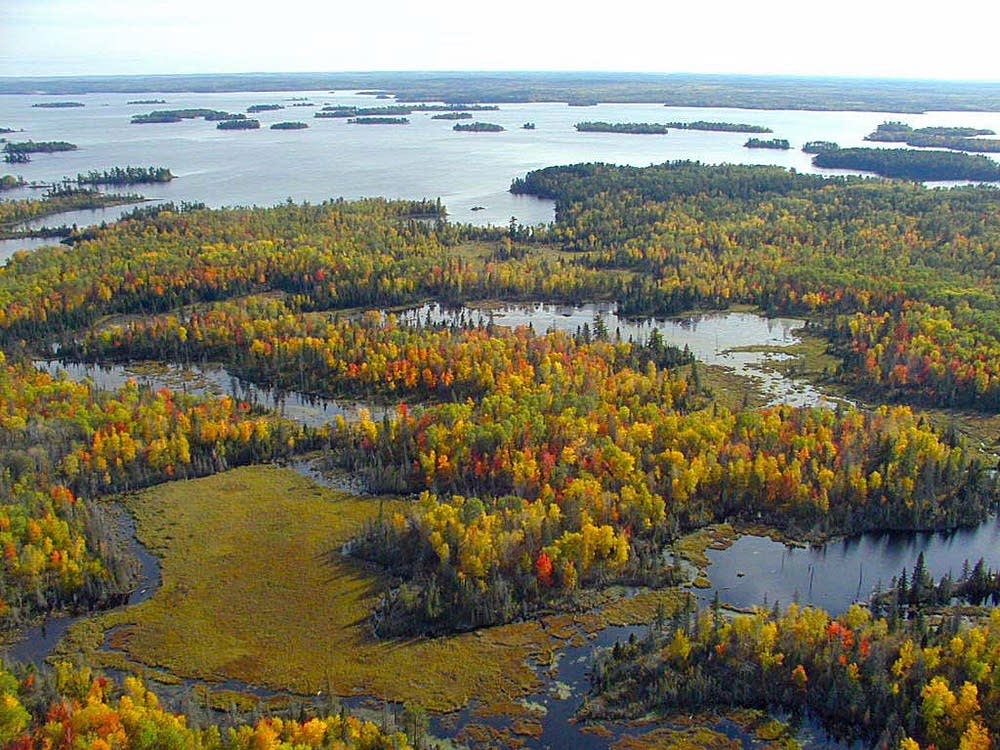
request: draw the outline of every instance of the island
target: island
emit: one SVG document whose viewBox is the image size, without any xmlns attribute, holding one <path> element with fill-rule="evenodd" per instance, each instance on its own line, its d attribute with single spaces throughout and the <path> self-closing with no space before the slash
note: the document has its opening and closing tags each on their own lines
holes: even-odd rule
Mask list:
<svg viewBox="0 0 1000 750">
<path fill-rule="evenodd" d="M 218 130 L 251 130 L 260 128 L 260 122 L 255 119 L 240 118 L 242 119 L 229 119 L 218 122 L 216 126 Z"/>
<path fill-rule="evenodd" d="M 9 163 L 26 163 L 30 161 L 30 154 L 39 153 L 54 153 L 78 150 L 77 145 L 63 141 L 45 141 L 37 142 L 30 140 L 25 142 L 7 142 L 4 146 L 4 160 Z"/>
<path fill-rule="evenodd" d="M 864 137 L 866 141 L 887 142 L 907 142 L 914 135 L 937 137 L 969 137 L 995 135 L 993 130 L 968 127 L 933 126 L 914 129 L 909 125 L 900 121 L 887 121 L 877 126 L 876 130 Z"/>
<path fill-rule="evenodd" d="M 741 123 L 702 121 L 684 122 L 675 121 L 666 123 L 666 127 L 676 129 L 742 133 L 772 133 L 772 129 L 764 126 Z"/>
<path fill-rule="evenodd" d="M 0 201 L 0 239 L 65 236 L 70 232 L 51 228 L 31 229 L 21 229 L 16 226 L 24 222 L 71 211 L 102 208 L 145 201 L 143 196 L 135 194 L 108 194 L 93 189 L 76 187 L 69 181 L 65 181 L 48 189 L 41 199 L 32 198 L 28 199 Z"/>
<path fill-rule="evenodd" d="M 813 164 L 818 167 L 867 171 L 882 176 L 924 181 L 1000 181 L 1000 164 L 982 155 L 974 155 L 945 151 L 906 149 L 862 148 L 847 148 L 818 153 L 813 159 Z"/>
<path fill-rule="evenodd" d="M 238 120 L 247 120 L 247 115 L 240 113 L 231 113 L 223 111 L 213 111 L 204 115 L 205 121 L 211 122 L 215 121 Z"/>
<path fill-rule="evenodd" d="M 297 130 L 306 129 L 309 127 L 306 123 L 295 121 L 287 121 L 283 122 L 280 122 L 270 125 L 270 129 L 275 130 Z"/>
<path fill-rule="evenodd" d="M 807 141 L 801 148 L 803 152 L 811 154 L 816 154 L 839 149 L 839 145 L 834 142 L 821 140 Z"/>
<path fill-rule="evenodd" d="M 944 149 L 982 153 L 1000 153 L 1000 139 L 990 139 L 978 137 L 997 134 L 993 130 L 969 127 L 932 126 L 915 129 L 901 121 L 889 121 L 881 124 L 871 133 L 865 136 L 865 140 L 876 142 L 902 142 L 915 147 L 946 148 Z"/>
<path fill-rule="evenodd" d="M 522 129 L 527 130 L 535 130 L 536 126 L 534 122 L 526 122 L 522 125 Z"/>
<path fill-rule="evenodd" d="M 653 134 L 664 135 L 668 133 L 668 126 L 657 123 L 613 123 L 594 121 L 576 123 L 575 127 L 578 132 L 614 133 L 619 134 Z"/>
<path fill-rule="evenodd" d="M 459 111 L 449 112 L 433 115 L 432 115 L 431 119 L 438 120 L 457 120 L 472 119 L 473 115 L 471 112 Z"/>
<path fill-rule="evenodd" d="M 141 105 L 162 104 L 167 104 L 167 101 L 163 99 L 140 99 L 138 100 L 130 100 L 125 103 L 128 105 Z"/>
<path fill-rule="evenodd" d="M 482 122 L 477 122 L 468 123 L 457 123 L 453 126 L 453 130 L 461 132 L 501 132 L 505 129 L 498 124 Z"/>
<path fill-rule="evenodd" d="M 139 167 L 127 166 L 125 167 L 115 167 L 100 172 L 93 170 L 85 174 L 78 174 L 76 180 L 77 185 L 101 186 L 99 185 L 115 186 L 141 184 L 167 183 L 175 178 L 169 168 L 163 167 Z"/>
<path fill-rule="evenodd" d="M 404 117 L 390 117 L 368 116 L 354 117 L 347 120 L 348 124 L 367 125 L 407 125 L 411 121 Z"/>
<path fill-rule="evenodd" d="M 764 149 L 787 150 L 791 148 L 788 140 L 779 138 L 767 139 L 750 138 L 744 143 L 744 147 L 752 149 Z"/>
<path fill-rule="evenodd" d="M 247 107 L 247 113 L 251 114 L 269 111 L 284 109 L 284 105 L 278 104 L 255 104 Z"/>
<path fill-rule="evenodd" d="M 27 184 L 26 183 L 23 177 L 7 174 L 0 176 L 0 191 L 15 189 L 23 187 Z"/>
<path fill-rule="evenodd" d="M 186 119 L 195 119 L 202 118 L 209 120 L 213 118 L 230 119 L 236 116 L 218 110 L 203 108 L 189 108 L 185 109 L 165 110 L 157 110 L 144 114 L 132 115 L 131 124 L 155 124 L 176 123 Z"/>
<path fill-rule="evenodd" d="M 58 101 L 54 102 L 45 102 L 37 103 L 30 105 L 34 108 L 50 108 L 55 109 L 84 107 L 85 103 L 74 101 Z"/>
</svg>

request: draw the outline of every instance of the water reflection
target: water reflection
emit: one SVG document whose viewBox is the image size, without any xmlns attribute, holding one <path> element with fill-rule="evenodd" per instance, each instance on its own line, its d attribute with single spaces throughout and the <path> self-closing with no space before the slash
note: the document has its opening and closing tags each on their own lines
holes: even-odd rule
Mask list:
<svg viewBox="0 0 1000 750">
<path fill-rule="evenodd" d="M 822 607 L 836 614 L 845 611 L 854 601 L 866 601 L 877 586 L 888 588 L 892 580 L 905 568 L 910 575 L 919 554 L 923 552 L 927 569 L 937 579 L 949 573 L 956 578 L 960 575 L 965 561 L 973 564 L 981 558 L 994 569 L 1000 568 L 1000 518 L 993 517 L 978 526 L 946 532 L 902 533 L 872 533 L 848 537 L 817 547 L 801 548 L 791 547 L 764 537 L 748 535 L 740 538 L 727 550 L 709 550 L 711 588 L 699 592 L 699 597 L 707 603 L 718 592 L 721 601 L 740 607 L 786 605 L 792 602 Z"/>
<path fill-rule="evenodd" d="M 800 342 L 796 332 L 806 327 L 805 320 L 790 318 L 768 318 L 751 312 L 730 312 L 708 313 L 678 318 L 633 320 L 619 316 L 614 303 L 595 303 L 576 306 L 545 304 L 506 304 L 480 308 L 463 307 L 451 308 L 434 303 L 402 312 L 398 317 L 405 322 L 473 326 L 491 323 L 513 327 L 531 325 L 536 332 L 559 330 L 575 333 L 586 326 L 593 332 L 596 320 L 601 320 L 611 336 L 640 343 L 645 342 L 654 329 L 658 331 L 666 344 L 688 349 L 701 362 L 726 368 L 753 381 L 773 404 L 784 403 L 800 406 L 834 406 L 836 402 L 811 384 L 787 377 L 768 366 L 792 356 L 775 350 Z M 766 347 L 769 351 L 746 351 L 742 349 Z"/>
</svg>

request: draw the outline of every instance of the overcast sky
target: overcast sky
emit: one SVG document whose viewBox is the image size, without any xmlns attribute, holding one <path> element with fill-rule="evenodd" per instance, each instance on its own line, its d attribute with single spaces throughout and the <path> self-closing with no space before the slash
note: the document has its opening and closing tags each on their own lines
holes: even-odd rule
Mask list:
<svg viewBox="0 0 1000 750">
<path fill-rule="evenodd" d="M 927 13 L 915 3 L 872 1 L 759 0 L 740 2 L 701 0 L 607 0 L 568 2 L 561 0 L 325 0 L 316 3 L 303 0 L 169 0 L 0 0 L 0 76 L 216 72 L 410 70 L 585 70 L 679 72 L 760 73 L 954 79 L 1000 81 L 1000 56 L 996 39 L 1000 18 L 1000 4 L 993 0 L 928 6 Z"/>
</svg>

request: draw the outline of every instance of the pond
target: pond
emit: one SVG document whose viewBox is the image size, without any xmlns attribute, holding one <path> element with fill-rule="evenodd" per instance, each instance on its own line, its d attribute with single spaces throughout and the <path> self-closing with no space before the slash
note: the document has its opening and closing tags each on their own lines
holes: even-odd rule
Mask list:
<svg viewBox="0 0 1000 750">
<path fill-rule="evenodd" d="M 318 397 L 293 391 L 279 391 L 262 387 L 234 376 L 223 366 L 215 364 L 135 363 L 127 365 L 88 364 L 43 360 L 35 360 L 34 365 L 54 375 L 63 370 L 70 379 L 81 381 L 88 378 L 102 389 L 118 389 L 130 380 L 154 389 L 163 388 L 199 395 L 227 396 L 275 411 L 284 417 L 310 427 L 319 427 L 341 417 L 348 421 L 356 421 L 365 408 L 376 420 L 393 411 L 392 407 L 354 401 Z"/>
<path fill-rule="evenodd" d="M 966 561 L 973 566 L 980 557 L 994 570 L 1000 567 L 1000 519 L 994 516 L 979 525 L 950 532 L 904 533 L 869 533 L 836 540 L 821 546 L 792 547 L 762 536 L 742 535 L 728 550 L 707 550 L 709 561 L 708 576 L 713 586 L 698 593 L 703 602 L 711 601 L 717 591 L 720 601 L 739 607 L 772 606 L 777 601 L 782 608 L 793 602 L 821 607 L 835 614 L 843 613 L 854 601 L 867 601 L 876 587 L 888 588 L 892 580 L 905 568 L 910 577 L 919 554 L 923 551 L 928 571 L 937 579 L 949 573 L 958 578 Z"/>
</svg>

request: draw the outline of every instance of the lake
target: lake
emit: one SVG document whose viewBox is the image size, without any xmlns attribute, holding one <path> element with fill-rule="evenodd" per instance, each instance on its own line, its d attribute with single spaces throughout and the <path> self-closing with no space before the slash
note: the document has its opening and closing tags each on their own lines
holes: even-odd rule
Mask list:
<svg viewBox="0 0 1000 750">
<path fill-rule="evenodd" d="M 454 133 L 451 121 L 431 119 L 434 112 L 414 112 L 405 126 L 353 126 L 344 119 L 314 119 L 312 115 L 325 105 L 385 106 L 394 102 L 348 92 L 150 94 L 168 102 L 162 105 L 128 105 L 134 94 L 89 94 L 72 97 L 87 106 L 67 109 L 40 109 L 30 106 L 50 98 L 24 95 L 0 95 L 0 126 L 24 130 L 7 136 L 12 140 L 66 140 L 79 145 L 79 151 L 33 155 L 31 163 L 2 168 L 32 181 L 49 182 L 94 169 L 102 170 L 117 165 L 166 165 L 179 177 L 169 184 L 130 187 L 154 199 L 203 202 L 210 206 L 270 205 L 289 199 L 315 202 L 337 197 L 381 196 L 412 198 L 442 198 L 454 221 L 506 224 L 512 215 L 525 225 L 551 222 L 553 203 L 506 192 L 512 179 L 534 169 L 561 164 L 595 161 L 643 166 L 675 159 L 693 159 L 708 163 L 776 164 L 805 172 L 821 172 L 799 148 L 807 140 L 832 140 L 844 147 L 866 145 L 862 138 L 884 120 L 901 119 L 915 127 L 931 125 L 963 125 L 1000 130 L 1000 113 L 939 112 L 900 116 L 873 112 L 824 112 L 673 107 L 656 104 L 601 104 L 588 108 L 556 103 L 501 104 L 499 110 L 473 113 L 474 119 L 503 125 L 502 133 Z M 794 146 L 788 151 L 743 148 L 747 134 L 672 129 L 667 135 L 577 133 L 573 126 L 584 119 L 614 122 L 727 121 L 767 126 Z M 214 122 L 187 119 L 179 123 L 131 125 L 130 116 L 155 110 L 198 107 L 240 112 L 257 103 L 283 104 L 285 109 L 251 115 L 262 123 L 259 131 L 218 131 Z M 267 126 L 286 119 L 307 122 L 308 130 L 272 131 Z M 292 97 L 306 97 L 316 107 L 293 107 Z M 4 197 L 39 194 L 29 190 L 4 192 Z M 535 122 L 535 130 L 523 130 L 524 122 Z"/>
</svg>

